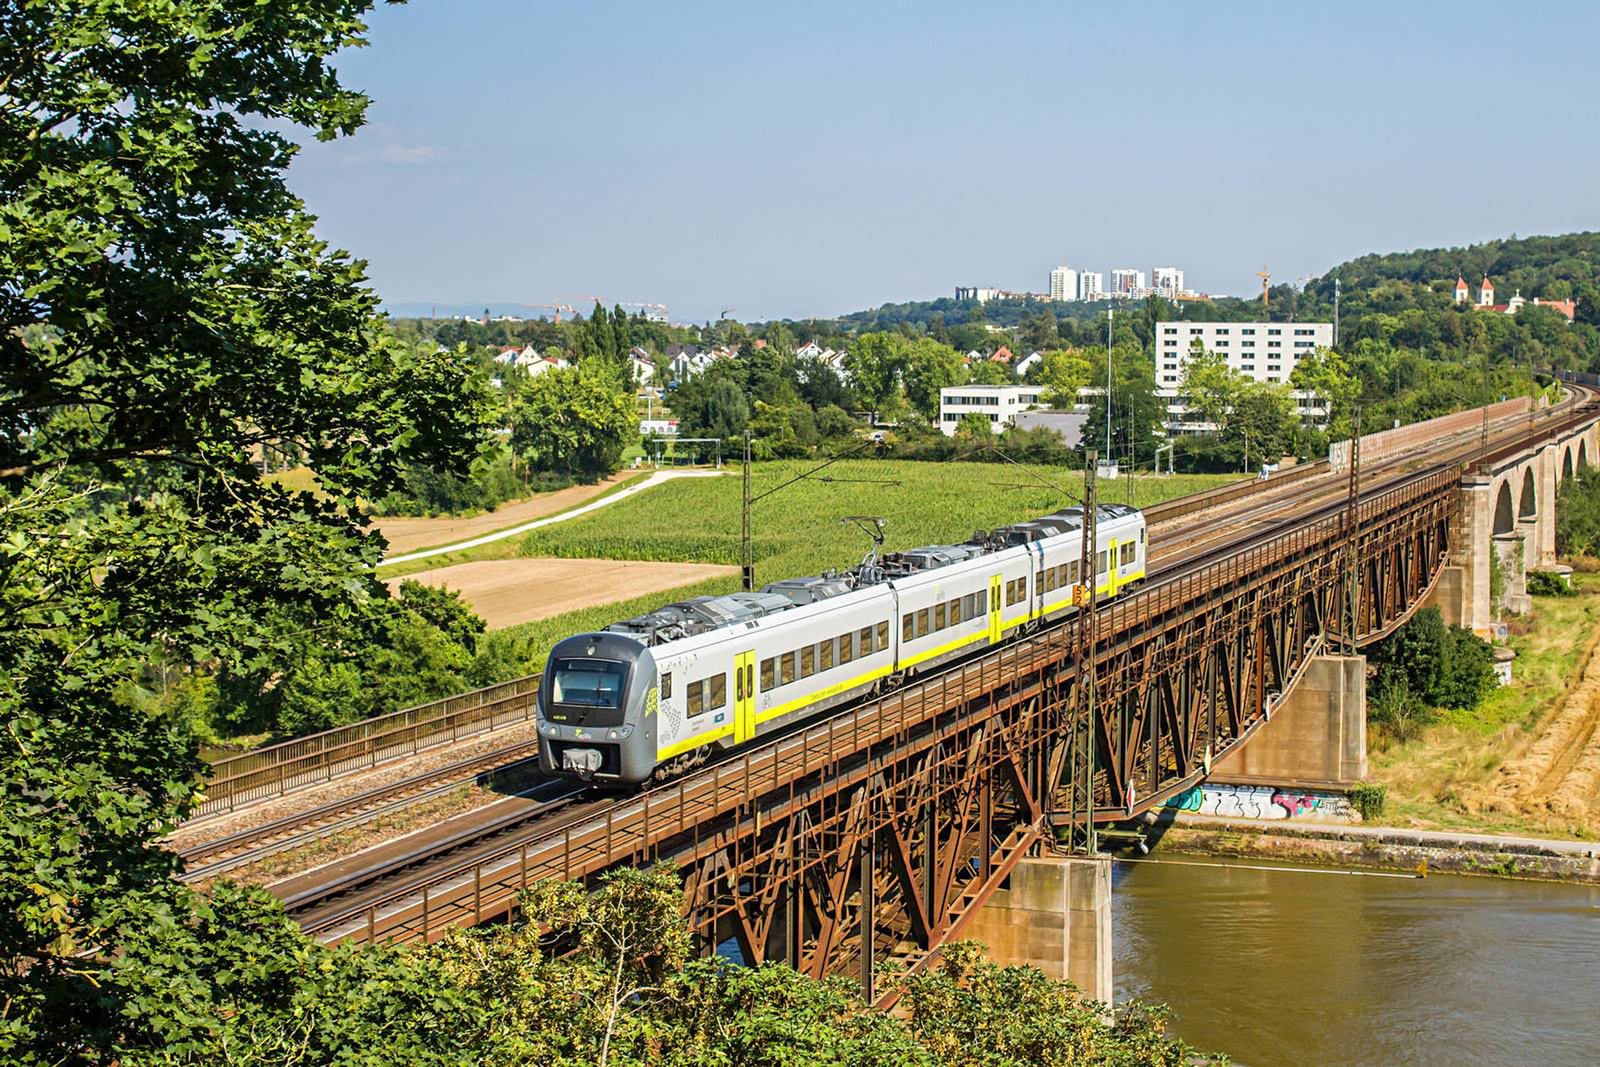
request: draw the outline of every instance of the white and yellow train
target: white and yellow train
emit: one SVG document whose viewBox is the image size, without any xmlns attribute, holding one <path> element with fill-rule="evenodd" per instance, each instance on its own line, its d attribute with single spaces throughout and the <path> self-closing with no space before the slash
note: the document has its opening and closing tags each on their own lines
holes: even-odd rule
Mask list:
<svg viewBox="0 0 1600 1067">
<path fill-rule="evenodd" d="M 976 536 L 970 542 L 870 557 L 849 572 L 773 582 L 758 592 L 695 598 L 558 643 L 551 652 L 538 696 L 541 763 L 546 774 L 592 781 L 636 784 L 687 771 L 719 750 L 738 746 L 990 646 L 1074 611 L 1088 591 L 1080 574 L 1083 509 L 1073 508 Z M 1146 525 L 1142 512 L 1125 505 L 1101 505 L 1097 513 L 1096 597 L 1115 597 L 1145 577 Z"/>
</svg>

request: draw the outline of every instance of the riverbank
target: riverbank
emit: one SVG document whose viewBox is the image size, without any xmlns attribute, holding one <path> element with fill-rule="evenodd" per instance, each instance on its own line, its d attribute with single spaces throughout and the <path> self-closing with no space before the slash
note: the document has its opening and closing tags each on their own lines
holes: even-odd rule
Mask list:
<svg viewBox="0 0 1600 1067">
<path fill-rule="evenodd" d="M 1323 865 L 1399 871 L 1436 872 L 1600 885 L 1600 843 L 1382 826 L 1273 822 L 1179 813 L 1151 830 L 1148 838 L 1159 851 L 1210 856 L 1265 858 Z"/>
</svg>

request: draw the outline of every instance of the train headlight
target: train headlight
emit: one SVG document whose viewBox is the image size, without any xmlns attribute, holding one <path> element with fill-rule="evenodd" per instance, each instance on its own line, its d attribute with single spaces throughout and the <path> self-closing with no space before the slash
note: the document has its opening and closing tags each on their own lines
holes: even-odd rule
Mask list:
<svg viewBox="0 0 1600 1067">
<path fill-rule="evenodd" d="M 547 723 L 540 726 L 540 732 L 547 737 L 556 737 L 559 733 L 559 728 L 554 724 Z"/>
<path fill-rule="evenodd" d="M 620 739 L 621 735 L 619 731 L 615 729 L 610 729 L 607 734 L 608 739 L 616 740 Z"/>
</svg>

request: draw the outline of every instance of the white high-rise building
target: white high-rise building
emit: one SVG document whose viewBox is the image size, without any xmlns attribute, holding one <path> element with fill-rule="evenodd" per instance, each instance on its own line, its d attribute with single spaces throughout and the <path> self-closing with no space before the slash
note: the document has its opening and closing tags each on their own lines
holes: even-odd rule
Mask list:
<svg viewBox="0 0 1600 1067">
<path fill-rule="evenodd" d="M 1079 276 L 1079 299 L 1086 301 L 1092 301 L 1100 299 L 1104 292 L 1104 275 L 1100 272 L 1082 271 Z"/>
<path fill-rule="evenodd" d="M 1331 322 L 1207 322 L 1167 321 L 1159 324 L 1156 351 L 1156 393 L 1167 400 L 1170 428 L 1184 433 L 1207 429 L 1191 415 L 1182 388 L 1185 369 L 1197 341 L 1202 349 L 1222 355 L 1230 369 L 1257 382 L 1286 385 L 1299 360 L 1333 343 Z M 1314 422 L 1325 421 L 1327 413 L 1326 401 L 1309 392 L 1296 391 L 1294 395 L 1301 417 Z"/>
<path fill-rule="evenodd" d="M 1181 269 L 1174 267 L 1154 267 L 1151 273 L 1151 281 L 1152 287 L 1163 295 L 1170 296 L 1176 295 L 1184 291 L 1184 273 Z"/>
<path fill-rule="evenodd" d="M 1059 266 L 1050 272 L 1049 294 L 1052 301 L 1075 301 L 1078 297 L 1078 283 L 1079 275 L 1077 270 L 1064 266 Z"/>
<path fill-rule="evenodd" d="M 1111 293 L 1116 294 L 1126 294 L 1146 288 L 1146 277 L 1145 272 L 1129 268 L 1116 268 L 1111 271 Z"/>
</svg>

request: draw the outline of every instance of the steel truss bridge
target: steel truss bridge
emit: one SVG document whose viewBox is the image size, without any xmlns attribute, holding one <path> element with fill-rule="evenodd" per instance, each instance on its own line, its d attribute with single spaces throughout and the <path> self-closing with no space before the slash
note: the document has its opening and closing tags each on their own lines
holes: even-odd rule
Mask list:
<svg viewBox="0 0 1600 1067">
<path fill-rule="evenodd" d="M 668 785 L 546 819 L 516 838 L 428 876 L 302 920 L 322 940 L 432 941 L 450 927 L 490 921 L 513 912 L 519 890 L 543 878 L 586 879 L 614 866 L 666 862 L 683 872 L 690 925 L 705 953 L 733 939 L 747 963 L 785 960 L 808 974 L 852 973 L 881 1001 L 876 963 L 891 954 L 915 970 L 962 930 L 1023 857 L 1056 847 L 1062 830 L 1139 814 L 1203 779 L 1212 764 L 1262 727 L 1314 655 L 1387 635 L 1417 609 L 1447 561 L 1466 463 L 1458 452 L 1331 503 L 1327 498 L 1197 559 L 1175 561 L 1140 591 L 1085 614 Z M 1596 419 L 1586 403 L 1533 424 L 1507 450 Z"/>
</svg>

